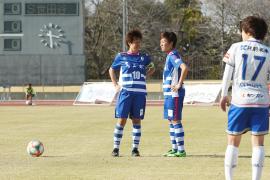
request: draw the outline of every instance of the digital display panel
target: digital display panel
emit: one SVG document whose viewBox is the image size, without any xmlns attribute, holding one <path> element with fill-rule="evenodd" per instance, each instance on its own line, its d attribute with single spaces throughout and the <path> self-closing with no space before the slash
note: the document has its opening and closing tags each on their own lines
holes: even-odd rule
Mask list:
<svg viewBox="0 0 270 180">
<path fill-rule="evenodd" d="M 4 14 L 7 15 L 20 15 L 21 13 L 21 4 L 19 3 L 5 3 L 4 6 Z"/>
<path fill-rule="evenodd" d="M 26 3 L 25 6 L 25 15 L 79 15 L 79 8 L 78 3 Z"/>
</svg>

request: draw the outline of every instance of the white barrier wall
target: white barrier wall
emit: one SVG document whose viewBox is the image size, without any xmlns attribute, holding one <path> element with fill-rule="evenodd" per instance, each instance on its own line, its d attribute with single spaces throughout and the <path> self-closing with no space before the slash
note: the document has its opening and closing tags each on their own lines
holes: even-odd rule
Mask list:
<svg viewBox="0 0 270 180">
<path fill-rule="evenodd" d="M 221 90 L 221 84 L 188 84 L 190 85 L 185 85 L 186 93 L 184 101 L 184 103 L 213 103 L 217 101 Z"/>
</svg>

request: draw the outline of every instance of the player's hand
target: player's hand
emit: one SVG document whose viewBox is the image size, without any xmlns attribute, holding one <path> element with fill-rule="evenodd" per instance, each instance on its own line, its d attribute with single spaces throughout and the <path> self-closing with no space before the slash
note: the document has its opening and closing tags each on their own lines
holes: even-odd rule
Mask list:
<svg viewBox="0 0 270 180">
<path fill-rule="evenodd" d="M 182 85 L 179 84 L 171 86 L 172 91 L 174 92 L 178 92 L 178 90 L 182 87 L 180 86 Z"/>
<path fill-rule="evenodd" d="M 121 87 L 119 84 L 115 84 L 114 87 L 117 93 L 118 92 L 119 92 L 121 88 Z"/>
<path fill-rule="evenodd" d="M 223 96 L 225 97 L 221 97 L 220 102 L 219 104 L 221 109 L 225 112 L 226 112 L 226 108 L 228 101 L 228 100 L 227 96 Z"/>
</svg>

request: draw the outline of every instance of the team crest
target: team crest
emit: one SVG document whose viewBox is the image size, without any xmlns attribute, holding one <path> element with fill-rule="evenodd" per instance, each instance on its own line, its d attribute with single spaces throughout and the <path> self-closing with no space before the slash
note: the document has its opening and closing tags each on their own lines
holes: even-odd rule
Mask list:
<svg viewBox="0 0 270 180">
<path fill-rule="evenodd" d="M 129 63 L 127 62 L 125 62 L 125 66 L 126 64 L 127 68 L 130 68 L 131 67 Z"/>
</svg>

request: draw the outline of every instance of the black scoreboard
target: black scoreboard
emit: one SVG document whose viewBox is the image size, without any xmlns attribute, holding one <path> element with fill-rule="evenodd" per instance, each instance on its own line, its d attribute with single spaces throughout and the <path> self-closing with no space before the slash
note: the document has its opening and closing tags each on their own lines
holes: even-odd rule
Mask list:
<svg viewBox="0 0 270 180">
<path fill-rule="evenodd" d="M 79 15 L 79 4 L 77 3 L 25 3 L 25 15 L 54 15 L 52 16 L 59 15 Z"/>
</svg>

